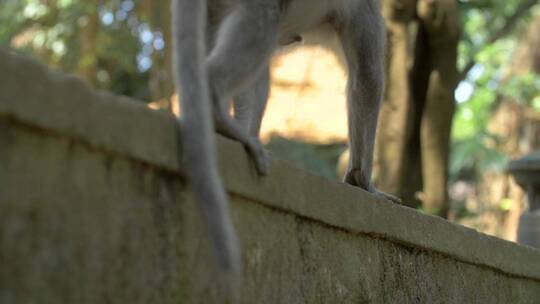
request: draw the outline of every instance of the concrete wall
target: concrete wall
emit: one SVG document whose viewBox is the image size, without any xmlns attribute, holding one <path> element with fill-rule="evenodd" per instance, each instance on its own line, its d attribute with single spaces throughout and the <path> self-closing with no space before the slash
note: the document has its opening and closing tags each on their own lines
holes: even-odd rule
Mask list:
<svg viewBox="0 0 540 304">
<path fill-rule="evenodd" d="M 189 190 L 183 180 L 179 162 L 174 118 L 166 114 L 151 111 L 127 98 L 91 91 L 75 78 L 48 71 L 43 66 L 4 50 L 0 51 L 0 303 L 221 303 L 212 284 L 215 273 L 208 243 Z M 258 178 L 241 145 L 219 138 L 222 175 L 231 198 L 234 221 L 242 242 L 245 269 L 241 303 L 540 303 L 540 252 L 495 238 L 380 200 L 361 190 L 308 174 L 277 160 L 273 162 L 270 177 Z"/>
</svg>

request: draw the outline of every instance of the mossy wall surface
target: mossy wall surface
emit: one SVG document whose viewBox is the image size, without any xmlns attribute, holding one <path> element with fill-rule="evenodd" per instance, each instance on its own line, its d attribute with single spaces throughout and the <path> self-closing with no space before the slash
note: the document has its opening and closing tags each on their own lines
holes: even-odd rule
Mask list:
<svg viewBox="0 0 540 304">
<path fill-rule="evenodd" d="M 216 274 L 209 245 L 189 189 L 182 176 L 175 118 L 166 114 L 150 111 L 138 102 L 106 93 L 93 92 L 73 77 L 51 72 L 39 64 L 6 50 L 0 50 L 0 212 L 0 303 L 221 303 L 213 284 Z M 221 172 L 231 199 L 233 220 L 242 242 L 244 274 L 239 303 L 540 303 L 540 252 L 478 233 L 472 230 L 380 200 L 361 190 L 306 173 L 274 159 L 269 177 L 258 177 L 243 148 L 236 143 L 219 138 Z"/>
</svg>

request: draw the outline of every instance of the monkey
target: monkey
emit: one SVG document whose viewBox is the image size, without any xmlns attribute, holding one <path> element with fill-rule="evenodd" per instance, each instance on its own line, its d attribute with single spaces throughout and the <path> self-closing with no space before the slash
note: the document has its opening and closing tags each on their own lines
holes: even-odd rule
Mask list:
<svg viewBox="0 0 540 304">
<path fill-rule="evenodd" d="M 241 258 L 238 239 L 233 228 L 229 213 L 226 194 L 218 174 L 214 131 L 243 144 L 253 160 L 257 171 L 261 175 L 267 174 L 269 169 L 269 158 L 259 139 L 260 126 L 269 92 L 270 74 L 269 64 L 272 54 L 279 48 L 297 43 L 324 43 L 335 49 L 348 73 L 347 94 L 349 141 L 351 155 L 344 182 L 395 202 L 400 200 L 390 195 L 378 191 L 371 182 L 373 151 L 378 115 L 384 87 L 384 53 L 385 33 L 379 0 L 172 0 L 173 68 L 175 76 L 175 86 L 180 96 L 182 115 L 180 120 L 186 171 L 211 238 L 218 263 L 225 272 L 241 273 Z M 234 117 L 228 112 L 232 101 L 234 110 Z"/>
</svg>

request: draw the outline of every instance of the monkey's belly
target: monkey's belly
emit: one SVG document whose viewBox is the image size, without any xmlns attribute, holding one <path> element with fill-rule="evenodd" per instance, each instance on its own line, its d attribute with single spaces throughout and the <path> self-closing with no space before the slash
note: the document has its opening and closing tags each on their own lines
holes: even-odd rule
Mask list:
<svg viewBox="0 0 540 304">
<path fill-rule="evenodd" d="M 287 46 L 296 43 L 301 43 L 303 40 L 302 36 L 301 36 L 297 34 L 296 35 L 288 36 L 283 36 L 279 38 L 278 43 L 279 46 Z"/>
<path fill-rule="evenodd" d="M 318 28 L 325 27 L 334 14 L 341 8 L 349 2 L 359 0 L 326 0 L 322 1 L 304 0 L 291 0 L 282 17 L 279 30 L 279 45 L 286 45 L 303 41 L 307 33 L 316 32 Z"/>
</svg>

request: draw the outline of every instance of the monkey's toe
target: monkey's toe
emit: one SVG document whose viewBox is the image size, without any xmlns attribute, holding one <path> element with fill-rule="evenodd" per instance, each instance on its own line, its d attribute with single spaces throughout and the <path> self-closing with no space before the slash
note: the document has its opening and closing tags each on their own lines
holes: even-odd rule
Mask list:
<svg viewBox="0 0 540 304">
<path fill-rule="evenodd" d="M 370 182 L 366 182 L 361 170 L 349 170 L 346 174 L 344 180 L 348 184 L 359 187 L 377 196 L 387 200 L 393 203 L 402 204 L 402 200 L 396 196 L 377 190 Z"/>
<path fill-rule="evenodd" d="M 270 160 L 267 152 L 263 150 L 259 152 L 257 156 L 255 156 L 255 162 L 258 174 L 262 176 L 264 176 L 268 175 L 270 167 Z"/>
<path fill-rule="evenodd" d="M 393 203 L 397 204 L 401 204 L 403 203 L 401 199 L 393 195 L 379 191 L 375 189 L 373 190 L 375 191 L 369 191 L 372 193 L 376 195 Z"/>
<path fill-rule="evenodd" d="M 256 169 L 258 174 L 262 176 L 268 175 L 270 164 L 270 159 L 268 153 L 264 148 L 261 142 L 258 139 L 254 138 L 247 145 L 248 150 L 255 164 Z"/>
</svg>

